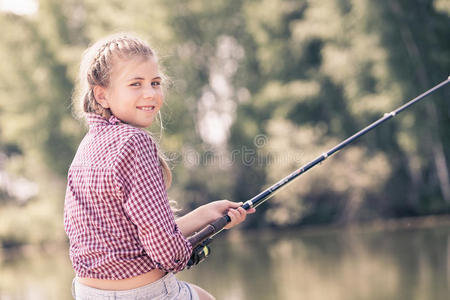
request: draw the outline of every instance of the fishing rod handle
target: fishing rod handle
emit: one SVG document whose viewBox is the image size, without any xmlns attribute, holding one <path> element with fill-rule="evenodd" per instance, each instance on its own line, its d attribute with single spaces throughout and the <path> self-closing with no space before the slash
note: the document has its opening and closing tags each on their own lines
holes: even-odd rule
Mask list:
<svg viewBox="0 0 450 300">
<path fill-rule="evenodd" d="M 188 236 L 188 240 L 191 244 L 193 248 L 194 248 L 200 244 L 205 240 L 223 229 L 231 220 L 231 218 L 227 215 L 224 216 L 219 218 L 214 221 L 206 226 L 200 231 L 196 233 L 189 237 Z"/>
</svg>

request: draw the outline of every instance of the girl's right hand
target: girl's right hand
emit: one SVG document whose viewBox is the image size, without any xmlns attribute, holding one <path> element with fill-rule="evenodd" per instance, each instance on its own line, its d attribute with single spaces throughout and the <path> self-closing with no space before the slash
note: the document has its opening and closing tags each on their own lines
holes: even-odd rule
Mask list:
<svg viewBox="0 0 450 300">
<path fill-rule="evenodd" d="M 231 220 L 224 228 L 229 229 L 245 221 L 247 214 L 251 214 L 255 212 L 255 209 L 253 208 L 246 210 L 241 207 L 244 204 L 241 202 L 234 202 L 227 200 L 219 200 L 207 204 L 202 206 L 203 214 L 205 215 L 205 219 L 209 219 L 210 221 L 209 223 L 225 215 L 229 216 Z"/>
<path fill-rule="evenodd" d="M 231 228 L 243 222 L 246 218 L 247 214 L 251 214 L 255 212 L 254 208 L 250 209 L 246 211 L 241 207 L 243 203 L 234 202 L 226 200 L 218 200 L 199 207 L 193 211 L 177 219 L 176 222 L 180 230 L 185 237 L 188 237 L 201 230 L 206 226 L 211 223 L 227 214 L 228 214 L 231 220 L 224 228 L 227 229 Z"/>
</svg>

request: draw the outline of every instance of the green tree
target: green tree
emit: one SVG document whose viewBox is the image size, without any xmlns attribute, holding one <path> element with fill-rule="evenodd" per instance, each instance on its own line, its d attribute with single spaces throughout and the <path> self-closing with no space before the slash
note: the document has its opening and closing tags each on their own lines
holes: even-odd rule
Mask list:
<svg viewBox="0 0 450 300">
<path fill-rule="evenodd" d="M 319 2 L 314 1 L 266 1 L 262 3 L 246 2 L 248 30 L 255 42 L 255 48 L 245 50 L 258 58 L 259 79 L 264 83 L 262 88 L 253 90 L 250 102 L 240 106 L 232 142 L 239 144 L 244 139 L 249 141 L 258 134 L 267 135 L 268 143 L 266 149 L 254 149 L 270 157 L 287 159 L 273 159 L 265 169 L 268 182 L 274 182 L 288 174 L 301 164 L 293 158 L 300 156 L 302 164 L 338 142 L 420 92 L 430 87 L 434 83 L 426 73 L 414 68 L 423 58 L 417 57 L 419 50 L 412 42 L 411 32 L 420 33 L 427 48 L 419 53 L 430 58 L 426 64 L 428 69 L 439 70 L 437 77 L 445 78 L 444 70 L 449 58 L 442 58 L 449 49 L 444 37 L 448 32 L 448 15 L 436 11 L 433 2 L 410 2 L 392 1 L 387 2 L 353 1 Z M 407 215 L 446 210 L 445 196 L 448 165 L 444 146 L 448 107 L 441 93 L 439 117 L 433 116 L 433 109 L 427 109 L 437 124 L 414 121 L 424 106 L 384 126 L 345 152 L 328 161 L 318 170 L 313 170 L 287 191 L 281 192 L 268 205 L 268 219 L 280 225 L 302 222 L 326 222 Z M 422 87 L 411 92 L 416 80 L 406 80 L 412 69 L 422 77 Z M 243 172 L 249 173 L 258 170 L 258 166 L 245 166 Z M 399 17 L 408 8 L 409 23 Z M 425 22 L 431 26 L 429 30 L 418 29 Z M 402 28 L 412 26 L 417 26 L 417 30 Z M 439 135 L 432 135 L 439 128 Z M 399 16 L 393 18 L 393 11 Z"/>
<path fill-rule="evenodd" d="M 104 35 L 119 31 L 133 31 L 149 40 L 158 53 L 169 79 L 162 116 L 163 134 L 159 123 L 150 128 L 173 160 L 174 185 L 168 194 L 189 209 L 218 198 L 244 201 L 377 118 L 445 78 L 449 65 L 449 9 L 445 0 L 385 1 L 351 0 L 323 1 L 265 0 L 261 1 L 223 0 L 211 2 L 203 0 L 172 1 L 40 0 L 38 13 L 28 17 L 1 12 L 0 71 L 0 171 L 14 180 L 26 179 L 37 184 L 40 190 L 27 202 L 19 203 L 13 194 L 0 186 L 0 240 L 13 244 L 26 241 L 40 241 L 64 237 L 61 224 L 66 171 L 86 129 L 72 117 L 70 100 L 82 51 L 91 43 Z M 395 217 L 448 212 L 450 205 L 449 162 L 450 124 L 448 87 L 377 130 L 307 174 L 258 210 L 259 217 L 250 218 L 246 226 L 293 225 L 308 223 L 346 222 L 381 217 Z"/>
<path fill-rule="evenodd" d="M 382 1 L 375 3 L 371 3 L 372 9 L 386 21 L 382 23 L 373 21 L 373 28 L 379 32 L 381 43 L 389 53 L 388 60 L 389 72 L 384 81 L 394 81 L 399 87 L 399 98 L 412 98 L 446 78 L 450 64 L 450 60 L 447 54 L 450 49 L 450 44 L 447 37 L 450 32 L 448 25 L 450 16 L 449 6 L 442 1 Z M 403 193 L 407 195 L 405 204 L 394 200 L 393 209 L 397 210 L 396 215 L 409 214 L 425 214 L 439 212 L 448 212 L 450 208 L 449 151 L 449 104 L 447 100 L 450 92 L 447 88 L 430 97 L 427 102 L 411 111 L 408 116 L 399 120 L 401 127 L 395 134 L 399 149 L 397 159 L 402 164 L 397 167 L 398 173 L 405 181 Z M 396 181 L 392 179 L 392 185 L 397 185 Z"/>
</svg>

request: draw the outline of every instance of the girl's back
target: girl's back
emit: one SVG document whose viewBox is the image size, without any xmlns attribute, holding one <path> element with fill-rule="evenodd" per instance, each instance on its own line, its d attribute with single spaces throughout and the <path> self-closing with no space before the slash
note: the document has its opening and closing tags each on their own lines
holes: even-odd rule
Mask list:
<svg viewBox="0 0 450 300">
<path fill-rule="evenodd" d="M 189 257 L 191 247 L 182 236 L 173 220 L 172 213 L 168 204 L 167 197 L 156 151 L 156 146 L 145 131 L 123 123 L 113 116 L 108 120 L 93 114 L 88 117 L 90 129 L 80 146 L 69 170 L 65 206 L 65 227 L 71 243 L 70 255 L 78 276 L 105 279 L 122 279 L 139 275 L 157 268 L 173 271 L 180 269 Z M 167 240 L 164 249 L 155 242 L 158 238 Z M 146 250 L 151 250 L 152 258 L 148 255 Z M 149 230 L 153 235 L 148 235 Z"/>
</svg>

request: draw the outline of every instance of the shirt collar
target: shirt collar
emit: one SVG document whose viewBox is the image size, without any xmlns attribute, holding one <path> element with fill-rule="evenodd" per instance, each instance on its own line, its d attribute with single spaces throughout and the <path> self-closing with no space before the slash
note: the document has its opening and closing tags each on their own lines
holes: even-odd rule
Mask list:
<svg viewBox="0 0 450 300">
<path fill-rule="evenodd" d="M 89 125 L 90 126 L 109 125 L 117 125 L 122 123 L 120 120 L 113 115 L 108 119 L 106 119 L 99 115 L 94 113 L 88 113 L 87 116 L 87 121 Z"/>
</svg>

